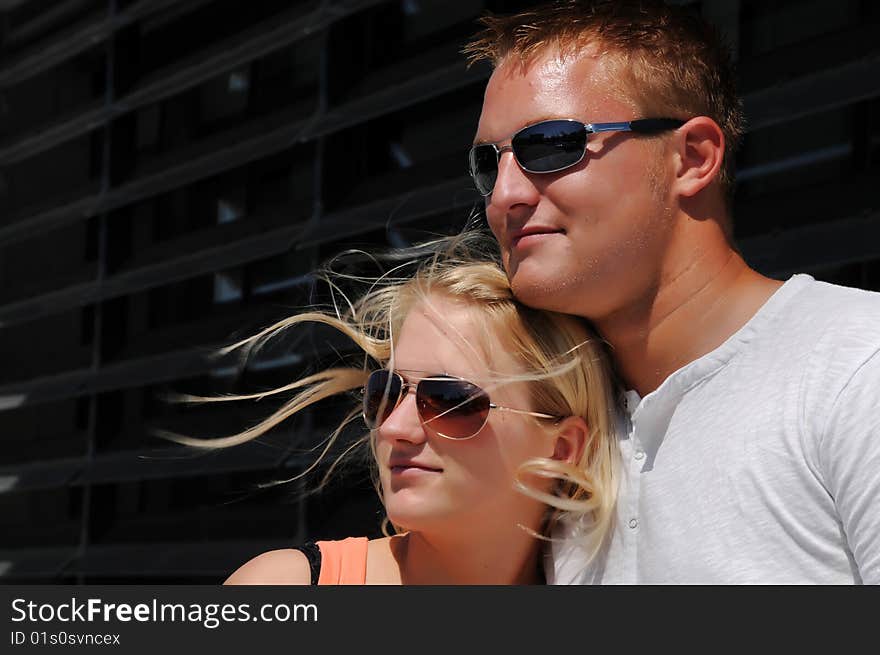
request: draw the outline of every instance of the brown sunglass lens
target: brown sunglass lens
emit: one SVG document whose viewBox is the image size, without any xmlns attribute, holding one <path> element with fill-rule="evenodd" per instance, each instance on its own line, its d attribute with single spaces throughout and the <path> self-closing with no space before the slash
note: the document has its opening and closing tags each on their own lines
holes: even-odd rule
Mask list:
<svg viewBox="0 0 880 655">
<path fill-rule="evenodd" d="M 363 406 L 363 414 L 368 427 L 373 428 L 380 426 L 395 409 L 402 389 L 400 377 L 385 370 L 379 370 L 370 374 L 364 391 Z"/>
<path fill-rule="evenodd" d="M 451 379 L 430 379 L 420 381 L 417 390 L 417 406 L 422 420 L 433 430 L 449 438 L 468 438 L 480 431 L 488 417 L 490 406 L 489 396 L 482 389 L 466 381 Z"/>
</svg>

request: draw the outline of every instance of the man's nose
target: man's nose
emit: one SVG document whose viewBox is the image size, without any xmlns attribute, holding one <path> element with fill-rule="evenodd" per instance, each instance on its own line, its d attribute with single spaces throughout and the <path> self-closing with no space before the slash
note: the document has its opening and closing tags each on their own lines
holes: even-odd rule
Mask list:
<svg viewBox="0 0 880 655">
<path fill-rule="evenodd" d="M 497 176 L 492 194 L 488 198 L 488 205 L 493 211 L 503 215 L 524 211 L 529 212 L 537 204 L 541 194 L 532 179 L 533 174 L 529 174 L 519 166 L 509 145 L 500 149 Z"/>
</svg>

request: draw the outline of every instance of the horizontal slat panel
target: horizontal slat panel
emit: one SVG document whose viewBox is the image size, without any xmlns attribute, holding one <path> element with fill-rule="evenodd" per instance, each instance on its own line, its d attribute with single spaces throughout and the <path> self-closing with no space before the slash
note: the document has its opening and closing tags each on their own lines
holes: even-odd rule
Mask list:
<svg viewBox="0 0 880 655">
<path fill-rule="evenodd" d="M 173 340 L 170 333 L 159 337 L 152 334 L 148 346 L 166 348 L 163 352 L 146 356 L 133 357 L 105 365 L 97 370 L 85 368 L 0 386 L 0 412 L 76 397 L 175 381 L 207 374 L 215 370 L 234 366 L 238 364 L 237 353 L 223 356 L 217 355 L 219 348 L 228 344 L 229 340 L 214 344 L 207 343 L 192 347 L 168 351 L 167 342 Z M 349 343 L 345 337 L 328 328 L 307 326 L 297 332 L 297 343 L 305 344 L 309 355 L 320 356 L 344 350 Z M 242 326 L 256 321 L 255 310 L 251 306 L 236 314 L 219 317 L 214 322 L 222 328 L 222 332 L 229 334 Z M 209 318 L 200 323 L 177 326 L 190 335 L 208 331 Z M 315 343 L 311 343 L 316 336 L 320 337 Z"/>
<path fill-rule="evenodd" d="M 23 55 L 16 60 L 0 69 L 0 87 L 8 86 L 33 76 L 58 64 L 101 43 L 116 31 L 147 16 L 177 3 L 177 0 L 142 0 L 114 16 L 100 19 L 52 41 L 35 45 L 31 53 Z"/>
<path fill-rule="evenodd" d="M 10 493 L 95 484 L 124 483 L 138 481 L 182 478 L 274 469 L 285 470 L 284 476 L 303 470 L 315 461 L 316 455 L 292 454 L 283 450 L 258 445 L 254 447 L 243 446 L 207 452 L 182 447 L 146 449 L 97 455 L 90 461 L 84 457 L 63 458 L 34 462 L 13 466 L 0 467 L 0 493 Z M 317 443 L 328 435 L 321 431 L 311 436 L 299 435 L 303 442 Z"/>
<path fill-rule="evenodd" d="M 468 178 L 460 178 L 423 189 L 415 189 L 403 194 L 351 209 L 329 214 L 315 222 L 285 226 L 225 244 L 172 258 L 165 261 L 115 275 L 102 281 L 79 284 L 53 292 L 0 306 L 0 327 L 27 321 L 46 315 L 59 313 L 79 306 L 145 290 L 204 273 L 226 269 L 299 248 L 305 248 L 332 238 L 348 238 L 383 226 L 393 214 L 393 224 L 400 225 L 457 208 L 464 210 L 479 199 Z"/>
<path fill-rule="evenodd" d="M 168 543 L 101 545 L 91 545 L 81 563 L 77 563 L 77 549 L 73 547 L 38 548 L 0 550 L 0 580 L 53 578 L 65 573 L 81 572 L 91 575 L 151 577 L 164 576 L 227 576 L 241 563 L 261 552 L 292 546 L 291 541 L 282 539 L 264 540 L 199 543 Z"/>
<path fill-rule="evenodd" d="M 842 106 L 851 104 L 880 95 L 880 53 L 875 53 L 862 59 L 824 70 L 818 70 L 810 75 L 784 82 L 772 87 L 745 96 L 744 104 L 750 130 L 762 129 L 797 118 L 824 112 Z M 821 130 L 821 123 L 815 129 Z"/>
<path fill-rule="evenodd" d="M 0 145 L 0 165 L 8 164 L 39 153 L 98 128 L 110 121 L 146 105 L 157 102 L 191 88 L 224 72 L 290 45 L 327 27 L 334 22 L 387 0 L 343 0 L 329 5 L 323 5 L 305 16 L 292 12 L 216 46 L 185 61 L 175 63 L 172 68 L 151 75 L 151 80 L 143 82 L 133 91 L 108 105 L 98 103 L 69 117 L 44 126 L 10 143 Z"/>
<path fill-rule="evenodd" d="M 219 147 L 214 144 L 203 149 L 201 154 L 186 162 L 151 175 L 136 179 L 104 194 L 90 195 L 32 215 L 12 220 L 0 230 L 0 245 L 8 245 L 79 220 L 104 213 L 272 155 L 330 133 L 464 86 L 485 77 L 485 73 L 475 69 L 464 71 L 464 64 L 460 63 L 443 70 L 411 80 L 335 109 L 324 115 L 297 122 L 240 142 Z"/>
<path fill-rule="evenodd" d="M 783 278 L 806 269 L 816 269 L 836 267 L 848 264 L 880 259 L 880 212 L 876 211 L 868 215 L 814 225 L 809 225 L 779 233 L 747 239 L 740 245 L 749 264 L 758 270 L 774 277 Z"/>
</svg>

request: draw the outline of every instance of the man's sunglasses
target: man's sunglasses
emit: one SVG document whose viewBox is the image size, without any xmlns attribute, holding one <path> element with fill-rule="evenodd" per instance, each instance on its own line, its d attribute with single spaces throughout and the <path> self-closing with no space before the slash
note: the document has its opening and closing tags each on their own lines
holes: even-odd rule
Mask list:
<svg viewBox="0 0 880 655">
<path fill-rule="evenodd" d="M 542 121 L 520 129 L 510 139 L 510 145 L 499 147 L 505 140 L 494 143 L 482 143 L 472 146 L 469 153 L 469 172 L 479 192 L 485 197 L 492 193 L 497 177 L 500 155 L 507 150 L 512 151 L 520 168 L 529 173 L 555 173 L 578 164 L 585 157 L 588 135 L 601 132 L 619 132 L 624 131 L 646 134 L 656 133 L 681 127 L 686 121 L 669 118 L 648 118 L 624 122 L 594 123 L 587 124 L 573 119 L 559 119 Z"/>
<path fill-rule="evenodd" d="M 385 421 L 411 390 L 415 388 L 416 406 L 420 420 L 439 436 L 455 440 L 470 439 L 482 430 L 488 419 L 490 410 L 494 409 L 546 419 L 559 419 L 560 417 L 542 413 L 503 407 L 492 403 L 487 392 L 472 382 L 448 375 L 439 375 L 417 379 L 416 384 L 406 382 L 400 374 L 386 370 L 378 370 L 371 373 L 364 388 L 363 401 L 363 417 L 368 427 L 375 430 Z"/>
</svg>

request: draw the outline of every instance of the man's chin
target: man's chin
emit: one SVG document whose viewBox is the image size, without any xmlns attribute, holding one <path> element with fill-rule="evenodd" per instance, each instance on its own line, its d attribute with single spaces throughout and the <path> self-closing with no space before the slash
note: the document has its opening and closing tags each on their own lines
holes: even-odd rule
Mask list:
<svg viewBox="0 0 880 655">
<path fill-rule="evenodd" d="M 509 252 L 504 259 L 505 267 L 512 290 L 517 300 L 528 306 L 539 309 L 571 313 L 570 298 L 568 298 L 571 276 L 559 266 L 560 256 L 549 256 L 545 251 L 524 257 L 518 257 Z"/>
<path fill-rule="evenodd" d="M 518 301 L 530 307 L 538 309 L 570 313 L 572 308 L 566 298 L 568 290 L 565 285 L 559 283 L 560 277 L 530 275 L 521 268 L 510 277 L 511 288 Z"/>
</svg>

